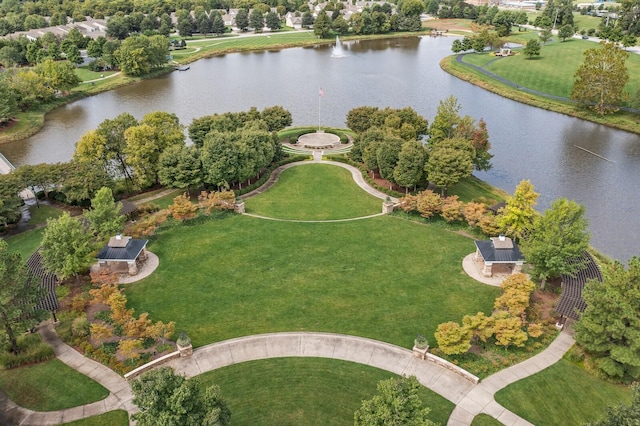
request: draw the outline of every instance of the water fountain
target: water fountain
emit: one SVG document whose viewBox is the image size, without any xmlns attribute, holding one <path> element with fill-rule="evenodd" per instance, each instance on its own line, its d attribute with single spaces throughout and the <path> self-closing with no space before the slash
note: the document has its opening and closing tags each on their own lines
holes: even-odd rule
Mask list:
<svg viewBox="0 0 640 426">
<path fill-rule="evenodd" d="M 346 56 L 346 55 L 343 48 L 342 43 L 339 38 L 339 36 L 336 36 L 336 43 L 334 47 L 333 48 L 331 56 L 333 58 L 342 58 Z"/>
</svg>

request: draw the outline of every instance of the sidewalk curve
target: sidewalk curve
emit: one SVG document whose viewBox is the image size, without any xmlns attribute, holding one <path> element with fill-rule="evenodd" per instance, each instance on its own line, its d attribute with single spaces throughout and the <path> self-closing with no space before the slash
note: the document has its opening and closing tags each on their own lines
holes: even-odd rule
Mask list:
<svg viewBox="0 0 640 426">
<path fill-rule="evenodd" d="M 349 361 L 382 369 L 400 375 L 415 375 L 420 383 L 457 405 L 475 385 L 458 374 L 434 363 L 416 358 L 412 351 L 395 345 L 357 336 L 328 333 L 304 332 L 284 332 L 249 336 L 227 340 L 195 349 L 191 357 L 174 359 L 165 364 L 172 367 L 179 373 L 191 377 L 223 367 L 239 363 L 263 359 L 285 357 L 318 357 Z"/>
<path fill-rule="evenodd" d="M 530 423 L 519 417 L 496 402 L 494 398 L 495 393 L 510 384 L 537 373 L 559 361 L 575 342 L 572 336 L 566 332 L 561 332 L 555 340 L 544 350 L 538 354 L 522 362 L 500 371 L 483 380 L 471 390 L 464 397 L 456 406 L 451 414 L 447 426 L 470 425 L 476 415 L 483 413 L 487 414 L 495 418 L 507 426 L 531 425 Z"/>
</svg>

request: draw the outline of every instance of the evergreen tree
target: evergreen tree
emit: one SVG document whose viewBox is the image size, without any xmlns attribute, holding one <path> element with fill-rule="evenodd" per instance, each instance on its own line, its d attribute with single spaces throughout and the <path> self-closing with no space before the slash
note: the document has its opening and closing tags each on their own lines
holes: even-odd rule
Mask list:
<svg viewBox="0 0 640 426">
<path fill-rule="evenodd" d="M 628 270 L 618 261 L 603 268 L 604 281 L 600 282 L 596 280 L 589 281 L 583 290 L 582 295 L 587 307 L 574 327 L 576 341 L 595 357 L 597 367 L 609 377 L 619 380 L 638 380 L 640 376 L 640 258 L 634 257 L 628 263 Z"/>
</svg>

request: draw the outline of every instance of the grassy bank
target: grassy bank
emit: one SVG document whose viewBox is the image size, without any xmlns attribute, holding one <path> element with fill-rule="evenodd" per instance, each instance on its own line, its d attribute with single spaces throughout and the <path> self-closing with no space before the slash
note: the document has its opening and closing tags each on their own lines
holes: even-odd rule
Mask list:
<svg viewBox="0 0 640 426">
<path fill-rule="evenodd" d="M 318 39 L 311 31 L 292 31 L 239 36 L 235 35 L 224 35 L 220 37 L 188 40 L 188 49 L 171 51 L 174 63 L 183 64 L 191 63 L 203 58 L 237 52 L 268 50 L 279 50 L 292 47 L 298 47 L 324 45 L 334 43 L 336 38 Z M 175 69 L 173 64 L 157 69 L 142 77 L 129 77 L 122 74 L 112 75 L 108 73 L 94 73 L 85 69 L 79 69 L 78 74 L 83 81 L 79 86 L 73 89 L 69 95 L 52 101 L 25 112 L 17 113 L 17 123 L 9 128 L 0 131 L 0 144 L 27 138 L 37 133 L 44 124 L 46 114 L 59 107 L 80 99 L 171 72 Z M 412 37 L 424 35 L 425 32 L 395 33 L 361 36 L 344 36 L 343 40 Z"/>
<path fill-rule="evenodd" d="M 9 370 L 0 370 L 0 386 L 14 402 L 23 407 L 38 411 L 49 411 L 65 409 L 101 400 L 107 397 L 109 393 L 103 386 L 64 364 L 60 360 L 55 359 L 50 361 Z M 37 388 L 37 392 L 32 391 Z"/>
<path fill-rule="evenodd" d="M 564 359 L 539 373 L 512 384 L 496 393 L 495 398 L 498 403 L 538 426 L 556 425 L 561 418 L 564 425 L 580 425 L 590 421 L 594 421 L 604 416 L 606 407 L 615 405 L 621 402 L 628 404 L 631 400 L 631 392 L 628 387 L 612 384 L 599 379 L 591 375 L 584 370 Z"/>
<path fill-rule="evenodd" d="M 327 425 L 353 425 L 353 413 L 360 407 L 363 399 L 369 399 L 375 395 L 377 382 L 395 376 L 391 373 L 361 364 L 322 358 L 278 358 L 237 364 L 203 374 L 199 378 L 204 387 L 214 383 L 219 386 L 232 411 L 232 423 L 239 425 L 251 425 L 255 424 L 284 426 Z M 420 389 L 419 395 L 425 405 L 431 408 L 430 419 L 444 425 L 454 407 L 452 403 L 425 387 Z"/>
<path fill-rule="evenodd" d="M 638 114 L 622 111 L 612 115 L 601 116 L 588 109 L 578 109 L 573 102 L 553 99 L 529 93 L 506 84 L 470 66 L 475 65 L 483 68 L 497 76 L 503 77 L 521 87 L 539 91 L 546 94 L 569 98 L 574 82 L 574 74 L 583 60 L 583 52 L 587 49 L 597 47 L 596 43 L 575 39 L 564 42 L 555 42 L 542 46 L 540 59 L 528 59 L 522 54 L 499 59 L 489 53 L 474 53 L 465 55 L 462 61 L 457 61 L 457 55 L 446 57 L 440 63 L 443 70 L 461 79 L 507 98 L 530 105 L 635 133 L 640 133 L 640 122 Z M 630 54 L 626 64 L 630 78 L 625 90 L 632 94 L 640 90 L 640 55 Z M 510 41 L 524 40 L 532 35 L 516 34 Z"/>
</svg>

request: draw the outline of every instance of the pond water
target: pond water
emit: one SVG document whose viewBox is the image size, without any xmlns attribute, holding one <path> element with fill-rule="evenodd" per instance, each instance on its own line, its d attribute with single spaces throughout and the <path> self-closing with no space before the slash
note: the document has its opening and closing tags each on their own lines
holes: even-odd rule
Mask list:
<svg viewBox="0 0 640 426">
<path fill-rule="evenodd" d="M 195 118 L 210 114 L 280 105 L 292 112 L 294 125 L 316 125 L 344 127 L 347 111 L 362 105 L 399 108 L 410 106 L 430 121 L 435 115 L 439 100 L 453 94 L 462 106 L 462 113 L 486 121 L 494 156 L 492 171 L 475 174 L 480 178 L 511 193 L 521 179 L 530 179 L 540 194 L 538 209 L 543 211 L 557 197 L 566 197 L 586 205 L 593 245 L 603 253 L 624 261 L 640 253 L 640 221 L 637 217 L 640 207 L 640 136 L 510 101 L 451 76 L 440 69 L 439 61 L 450 53 L 452 37 L 401 39 L 350 42 L 342 43 L 342 57 L 332 57 L 333 46 L 232 54 L 201 60 L 192 64 L 189 71 L 173 73 L 75 102 L 48 114 L 45 126 L 38 134 L 26 140 L 0 146 L 2 153 L 15 164 L 66 161 L 71 158 L 76 142 L 84 132 L 97 127 L 100 122 L 126 111 L 138 118 L 149 112 L 160 110 L 176 113 L 183 124 L 188 125 Z M 318 97 L 321 86 L 324 97 Z"/>
</svg>

